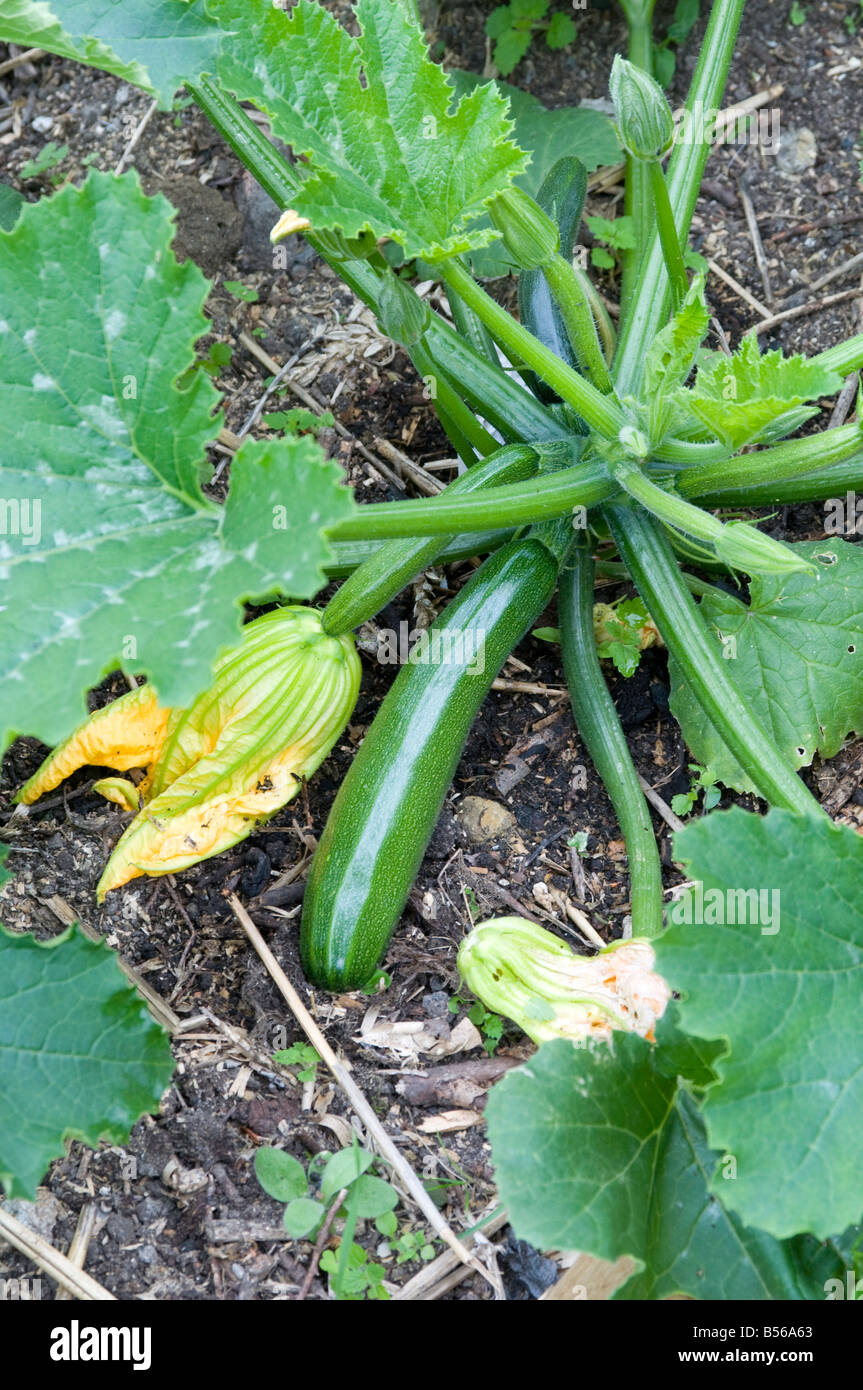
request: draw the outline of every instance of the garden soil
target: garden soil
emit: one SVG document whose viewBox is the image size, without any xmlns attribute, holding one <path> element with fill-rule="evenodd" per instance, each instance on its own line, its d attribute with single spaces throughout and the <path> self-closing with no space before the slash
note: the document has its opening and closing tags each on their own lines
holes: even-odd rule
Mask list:
<svg viewBox="0 0 863 1390">
<path fill-rule="evenodd" d="M 471 921 L 523 910 L 563 933 L 580 951 L 579 912 L 609 941 L 627 930 L 628 880 L 623 842 L 607 798 L 571 722 L 557 646 L 528 635 L 476 722 L 385 966 L 391 981 L 382 994 L 334 997 L 308 989 L 298 962 L 298 922 L 305 869 L 337 789 L 396 669 L 364 654 L 363 687 L 348 730 L 303 795 L 243 844 L 172 879 L 138 880 L 96 906 L 94 887 L 123 823 L 121 813 L 89 790 L 96 774 L 87 768 L 23 819 L 12 815 L 11 797 L 47 751 L 32 739 L 18 739 L 3 761 L 0 802 L 14 878 L 0 894 L 3 922 L 45 940 L 76 918 L 120 953 L 173 1012 L 176 1071 L 158 1115 L 140 1120 L 126 1145 L 89 1149 L 73 1141 L 47 1174 L 36 1205 L 7 1205 L 65 1251 L 84 1207 L 96 1209 L 85 1269 L 120 1299 L 289 1300 L 296 1297 L 312 1258 L 312 1244 L 286 1238 L 279 1205 L 262 1192 L 252 1171 L 256 1147 L 276 1142 L 304 1162 L 349 1140 L 350 1108 L 322 1066 L 309 1083 L 271 1060 L 302 1036 L 232 912 L 227 897 L 236 892 L 406 1158 L 435 1189 L 454 1228 L 467 1228 L 497 1202 L 481 1111 L 489 1081 L 532 1051 L 517 1031 L 505 1032 L 491 1063 L 459 993 L 455 951 Z M 298 238 L 277 271 L 267 237 L 275 213 L 197 109 L 180 101 L 175 112 L 152 114 L 127 160 L 151 193 L 161 189 L 177 208 L 176 250 L 196 261 L 213 281 L 199 358 L 224 344 L 217 383 L 225 397 L 224 426 L 236 435 L 260 400 L 273 369 L 296 359 L 287 376 L 337 420 L 321 439 L 343 465 L 360 499 L 381 500 L 415 492 L 387 445 L 424 467 L 451 454 L 408 359 L 379 335 L 372 317 Z M 783 173 L 774 152 L 748 144 L 715 151 L 693 225 L 693 244 L 744 288 L 710 277 L 716 321 L 734 346 L 766 293 L 753 253 L 739 186 L 748 187 L 767 255 L 771 293 L 777 309 L 806 301 L 807 286 L 858 252 L 862 229 L 863 27 L 850 34 L 843 21 L 857 6 L 826 0 L 805 6 L 805 24 L 791 25 L 787 0 L 749 0 L 727 101 L 782 87 L 767 105 L 788 135 Z M 151 105 L 146 97 L 108 75 L 45 56 L 0 78 L 0 176 L 32 200 L 50 191 L 52 179 L 114 169 Z M 607 673 L 638 770 L 666 802 L 689 787 L 686 751 L 669 714 L 665 654 L 653 649 L 630 681 Z M 624 37 L 617 9 L 593 6 L 577 12 L 578 42 L 558 53 L 536 46 L 511 78 L 552 107 L 607 97 L 608 68 Z M 482 28 L 489 6 L 456 6 L 429 12 L 430 32 L 447 64 L 482 71 L 489 59 Z M 863 290 L 842 302 L 783 324 L 768 344 L 811 354 L 862 328 Z M 536 1299 L 566 1261 L 543 1259 L 502 1229 L 493 1237 L 507 1298 Z M 399 597 L 378 621 L 387 626 L 427 622 L 472 571 L 466 564 L 431 572 Z M 841 820 L 858 826 L 863 813 L 854 748 L 804 774 Z M 358 1235 L 394 1291 L 420 1270 L 368 1225 Z M 769 524 L 775 535 L 819 540 L 825 533 L 822 507 L 782 509 Z M 36 180 L 22 173 L 49 138 L 70 152 Z M 698 29 L 680 53 L 671 94 L 680 101 L 696 60 Z M 654 817 L 668 889 L 678 882 L 667 824 Z M 456 1300 L 492 1298 L 487 1282 L 472 1274 L 444 1296 Z M 0 1276 L 34 1273 L 23 1256 L 0 1244 Z M 220 496 L 230 474 L 230 437 L 212 453 Z M 90 695 L 93 708 L 128 688 L 118 674 Z M 400 1236 L 426 1230 L 413 1207 L 399 1206 Z M 837 280 L 813 298 L 860 288 L 859 270 Z M 590 211 L 613 217 L 620 194 L 593 195 Z M 289 391 L 270 399 L 268 409 L 300 404 Z M 307 1297 L 326 1299 L 324 1277 L 314 1276 Z M 497 281 L 493 292 L 512 304 L 513 285 Z M 567 846 L 575 831 L 587 837 L 580 856 Z M 613 300 L 617 286 L 608 273 L 600 288 Z M 660 32 L 671 7 L 659 6 Z"/>
</svg>

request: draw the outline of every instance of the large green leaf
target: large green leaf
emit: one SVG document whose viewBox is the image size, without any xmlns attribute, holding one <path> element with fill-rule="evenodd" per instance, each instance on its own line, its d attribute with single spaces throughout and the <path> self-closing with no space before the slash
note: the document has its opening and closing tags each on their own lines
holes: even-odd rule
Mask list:
<svg viewBox="0 0 863 1390">
<path fill-rule="evenodd" d="M 817 751 L 823 758 L 835 755 L 849 731 L 863 731 L 863 552 L 859 546 L 832 538 L 827 542 L 794 544 L 791 548 L 817 565 L 816 576 L 807 573 L 753 576 L 748 604 L 716 589 L 701 600 L 701 610 L 728 659 L 727 671 L 753 711 L 759 716 L 792 768 L 809 765 Z M 754 785 L 729 751 L 687 686 L 673 659 L 670 663 L 672 686 L 671 708 L 681 726 L 687 745 L 699 763 L 710 767 L 720 781 L 740 791 L 755 791 Z"/>
<path fill-rule="evenodd" d="M 38 48 L 100 68 L 140 87 L 158 97 L 161 107 L 169 108 L 174 91 L 187 79 L 212 69 L 222 34 L 205 11 L 204 0 L 0 0 L 0 41 Z"/>
<path fill-rule="evenodd" d="M 168 1041 L 120 970 L 111 951 L 103 943 L 92 943 L 73 927 L 47 944 L 39 944 L 29 935 L 13 935 L 0 927 L 0 1178 L 8 1195 L 31 1199 L 52 1159 L 63 1152 L 63 1140 L 71 1136 L 94 1146 L 103 1138 L 121 1144 L 141 1114 L 156 1110 L 174 1069 Z"/>
<path fill-rule="evenodd" d="M 551 1246 L 582 1250 L 612 1261 L 629 1254 L 640 1270 L 617 1297 L 661 1299 L 677 1292 L 704 1299 L 790 1299 L 823 1296 L 823 1287 L 812 1289 L 798 1261 L 796 1249 L 759 1231 L 747 1230 L 707 1190 L 719 1157 L 708 1149 L 697 1104 L 685 1083 L 659 1069 L 657 1049 L 636 1036 L 617 1033 L 613 1044 L 579 1048 L 564 1040 L 544 1044 L 529 1062 L 508 1074 L 492 1091 L 486 1111 L 499 1191 L 518 1235 L 545 1249 Z M 717 1187 L 731 1187 L 719 1177 Z"/>
<path fill-rule="evenodd" d="M 530 162 L 514 181 L 534 198 L 551 168 L 564 154 L 577 157 L 590 173 L 600 166 L 615 164 L 621 157 L 621 149 L 610 117 L 592 109 L 578 106 L 548 109 L 536 97 L 498 79 L 495 85 L 509 101 L 509 114 L 514 122 L 513 137 L 520 148 L 531 154 Z M 515 269 L 500 241 L 471 253 L 471 263 L 475 274 L 487 279 L 502 277 Z M 474 92 L 482 80 L 475 74 L 455 68 L 449 75 L 457 97 Z"/>
<path fill-rule="evenodd" d="M 406 7 L 391 0 L 360 0 L 355 8 L 362 35 L 355 39 L 317 2 L 300 0 L 288 15 L 265 0 L 212 0 L 211 10 L 237 34 L 225 44 L 219 66 L 219 79 L 241 98 L 250 100 L 270 115 L 273 132 L 309 160 L 310 173 L 291 205 L 318 229 L 338 228 L 351 237 L 367 228 L 398 243 L 409 258 L 420 255 L 431 260 L 487 244 L 497 233 L 468 226 L 494 195 L 507 187 L 527 158 L 507 137 L 511 127 L 504 98 L 490 84 L 477 90 L 451 111 L 452 89 L 440 67 L 430 61 L 421 29 L 408 18 Z"/>
<path fill-rule="evenodd" d="M 673 925 L 656 943 L 657 969 L 683 997 L 679 1006 L 682 1027 L 696 1037 L 727 1040 L 729 1050 L 714 1062 L 719 1081 L 706 1092 L 704 1113 L 710 1145 L 733 1156 L 737 1167 L 734 1181 L 714 1181 L 713 1190 L 745 1220 L 781 1238 L 806 1231 L 823 1238 L 859 1221 L 863 1207 L 860 1161 L 863 1131 L 863 842 L 852 829 L 774 809 L 763 819 L 737 808 L 707 816 L 675 836 L 675 855 L 702 885 L 672 908 Z"/>
<path fill-rule="evenodd" d="M 193 343 L 209 326 L 201 311 L 209 284 L 190 261 L 179 266 L 170 250 L 173 211 L 163 198 L 145 199 L 135 174 L 118 179 L 92 171 L 80 191 L 69 185 L 53 197 L 25 207 L 12 232 L 0 235 L 0 371 L 4 384 L 4 409 L 0 418 L 0 573 L 3 613 L 0 641 L 0 733 L 30 733 L 52 744 L 68 734 L 85 713 L 84 691 L 114 665 L 150 674 L 166 704 L 185 705 L 207 684 L 218 651 L 236 643 L 241 621 L 239 601 L 282 592 L 294 598 L 308 598 L 324 584 L 322 564 L 332 555 L 323 529 L 355 506 L 340 471 L 309 437 L 242 446 L 233 461 L 231 489 L 224 509 L 203 495 L 199 479 L 207 466 L 203 446 L 218 433 L 217 395 L 203 371 L 182 391 L 174 380 L 193 360 Z"/>
<path fill-rule="evenodd" d="M 799 355 L 787 358 L 778 350 L 761 355 L 756 334 L 744 338 L 738 350 L 731 356 L 718 352 L 712 353 L 699 368 L 694 386 L 685 398 L 691 410 L 727 445 L 734 450 L 759 437 L 764 429 L 781 416 L 819 397 L 832 395 L 841 388 L 842 378 L 837 374 Z"/>
</svg>

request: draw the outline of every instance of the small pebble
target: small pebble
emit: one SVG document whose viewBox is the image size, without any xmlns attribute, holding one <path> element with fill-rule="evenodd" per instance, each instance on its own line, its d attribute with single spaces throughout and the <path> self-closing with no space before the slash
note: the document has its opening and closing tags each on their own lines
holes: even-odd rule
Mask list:
<svg viewBox="0 0 863 1390">
<path fill-rule="evenodd" d="M 423 1010 L 431 1017 L 437 1017 L 446 1016 L 448 1009 L 449 997 L 445 991 L 436 991 L 425 994 L 422 1000 Z"/>
</svg>

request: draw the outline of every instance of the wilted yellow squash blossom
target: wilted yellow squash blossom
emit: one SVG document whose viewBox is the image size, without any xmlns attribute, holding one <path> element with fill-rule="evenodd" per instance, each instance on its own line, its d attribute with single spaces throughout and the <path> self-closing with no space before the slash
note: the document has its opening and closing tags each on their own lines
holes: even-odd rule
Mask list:
<svg viewBox="0 0 863 1390">
<path fill-rule="evenodd" d="M 216 663 L 212 685 L 186 710 L 161 707 L 154 686 L 141 686 L 94 714 L 88 722 L 53 752 L 15 798 L 28 805 L 85 764 L 117 768 L 146 767 L 147 773 L 140 785 L 123 778 L 105 778 L 93 786 L 107 798 L 138 813 L 117 844 L 97 887 L 99 902 L 111 890 L 142 874 L 159 875 L 180 870 L 231 847 L 296 795 L 303 781 L 324 761 L 345 726 L 356 701 L 362 669 L 350 634 L 335 639 L 323 631 L 318 610 L 288 605 L 265 614 L 244 627 L 240 645 Z"/>
<path fill-rule="evenodd" d="M 480 923 L 462 942 L 458 955 L 458 967 L 466 983 L 488 1009 L 514 1020 L 535 1043 L 564 1037 L 579 1043 L 589 1038 L 608 1039 L 614 1028 L 634 1032 L 653 1042 L 656 1021 L 661 1017 L 672 994 L 664 979 L 654 972 L 654 951 L 646 938 L 615 943 L 592 957 L 577 957 L 564 941 L 534 923 L 516 916 Z"/>
</svg>

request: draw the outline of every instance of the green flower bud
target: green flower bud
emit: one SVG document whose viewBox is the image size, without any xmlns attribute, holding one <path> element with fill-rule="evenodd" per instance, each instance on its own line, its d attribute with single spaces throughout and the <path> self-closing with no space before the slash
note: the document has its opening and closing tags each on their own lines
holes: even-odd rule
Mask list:
<svg viewBox="0 0 863 1390">
<path fill-rule="evenodd" d="M 614 1028 L 637 1033 L 653 1041 L 655 1025 L 672 995 L 664 979 L 653 972 L 654 953 L 649 941 L 638 939 L 614 944 L 592 957 L 577 957 L 562 940 L 536 924 L 517 917 L 493 919 L 476 927 L 463 941 L 458 954 L 458 967 L 466 983 L 488 1009 L 513 1019 L 535 1043 L 563 1037 L 579 1043 L 589 1038 L 608 1038 Z"/>
<path fill-rule="evenodd" d="M 543 266 L 558 252 L 560 243 L 559 231 L 555 223 L 526 192 L 517 187 L 512 187 L 503 193 L 499 194 L 490 202 L 488 210 L 493 224 L 502 235 L 505 246 L 516 264 L 523 269 L 531 269 Z"/>
<path fill-rule="evenodd" d="M 422 338 L 428 327 L 430 319 L 430 309 L 406 282 L 393 273 L 384 277 L 377 302 L 377 314 L 384 333 L 394 341 L 407 348 L 413 346 Z"/>
<path fill-rule="evenodd" d="M 795 552 L 788 546 L 767 536 L 750 523 L 733 521 L 725 524 L 715 543 L 716 556 L 729 566 L 751 575 L 770 574 L 782 575 L 800 572 L 815 573 L 815 565 Z"/>
<path fill-rule="evenodd" d="M 674 141 L 674 124 L 672 111 L 661 87 L 647 72 L 617 54 L 614 61 L 609 86 L 616 113 L 618 130 L 622 144 L 630 155 L 645 160 L 654 160 L 662 156 Z"/>
</svg>

